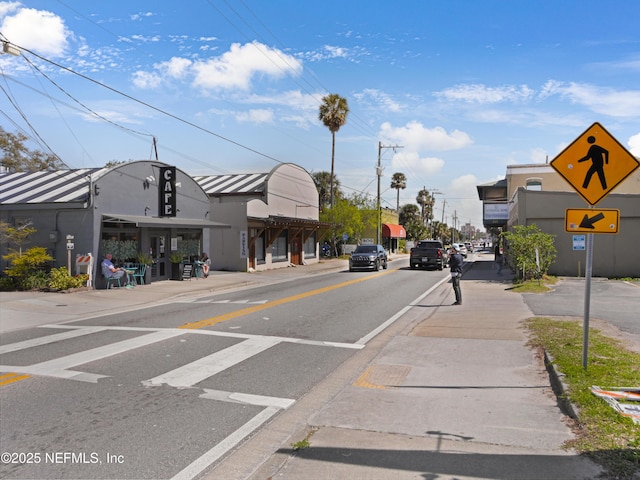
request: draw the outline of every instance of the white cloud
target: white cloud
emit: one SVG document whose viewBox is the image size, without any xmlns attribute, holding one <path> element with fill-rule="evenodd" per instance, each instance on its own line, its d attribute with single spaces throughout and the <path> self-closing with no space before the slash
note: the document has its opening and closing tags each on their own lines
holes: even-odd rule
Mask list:
<svg viewBox="0 0 640 480">
<path fill-rule="evenodd" d="M 289 74 L 301 74 L 303 64 L 294 58 L 276 49 L 271 48 L 257 42 L 253 42 L 242 45 L 238 43 L 231 45 L 230 49 L 222 55 L 205 60 L 194 61 L 183 57 L 173 57 L 167 61 L 154 64 L 153 70 L 148 72 L 140 70 L 133 74 L 133 83 L 140 88 L 154 88 L 159 86 L 168 79 L 190 79 L 193 86 L 208 90 L 232 89 L 241 90 L 249 90 L 253 79 L 257 77 L 279 78 Z"/>
<path fill-rule="evenodd" d="M 628 141 L 629 151 L 635 156 L 639 158 L 640 158 L 640 131 L 639 133 L 630 137 Z"/>
<path fill-rule="evenodd" d="M 156 88 L 162 83 L 162 79 L 160 75 L 154 72 L 137 71 L 133 75 L 132 79 L 133 83 L 137 88 L 146 89 L 151 89 Z"/>
<path fill-rule="evenodd" d="M 154 67 L 162 72 L 167 75 L 173 78 L 181 78 L 185 77 L 188 73 L 188 68 L 192 65 L 192 61 L 188 59 L 177 57 L 172 57 L 169 61 L 163 62 L 159 64 L 154 65 Z"/>
<path fill-rule="evenodd" d="M 537 164 L 545 163 L 548 159 L 548 155 L 546 151 L 544 149 L 540 148 L 534 148 L 531 152 L 530 158 L 532 163 Z"/>
<path fill-rule="evenodd" d="M 21 5 L 21 3 L 19 2 L 0 2 L 0 17 L 3 17 L 9 13 L 14 11 L 18 9 Z"/>
<path fill-rule="evenodd" d="M 242 122 L 248 122 L 257 124 L 272 123 L 274 116 L 273 111 L 264 109 L 252 109 L 247 112 L 243 112 L 236 114 L 237 121 Z"/>
<path fill-rule="evenodd" d="M 569 99 L 572 103 L 583 105 L 594 112 L 614 117 L 640 117 L 640 90 L 633 90 L 619 91 L 612 88 L 608 88 L 587 84 L 582 84 L 573 82 L 567 83 L 559 82 L 551 80 L 545 84 L 541 92 L 541 96 L 557 95 Z"/>
<path fill-rule="evenodd" d="M 392 157 L 391 166 L 394 171 L 409 171 L 419 178 L 427 178 L 440 172 L 444 166 L 445 162 L 441 159 L 436 157 L 425 157 L 421 158 L 417 152 L 412 152 L 408 151 L 406 152 L 397 153 Z"/>
<path fill-rule="evenodd" d="M 150 17 L 155 15 L 151 12 L 141 12 L 139 13 L 130 15 L 130 19 L 134 21 L 140 20 L 144 18 L 145 17 Z"/>
<path fill-rule="evenodd" d="M 380 133 L 381 137 L 394 143 L 397 142 L 409 151 L 436 150 L 451 150 L 463 148 L 473 143 L 471 139 L 466 133 L 456 130 L 449 133 L 442 127 L 436 127 L 432 129 L 425 128 L 420 122 L 412 121 L 401 127 L 394 127 L 388 122 L 383 123 L 380 128 Z"/>
<path fill-rule="evenodd" d="M 535 92 L 526 85 L 516 86 L 510 85 L 498 87 L 488 87 L 482 84 L 469 84 L 467 85 L 458 85 L 438 92 L 434 92 L 434 96 L 453 101 L 462 101 L 470 103 L 492 103 L 525 101 L 531 99 Z"/>
<path fill-rule="evenodd" d="M 284 76 L 288 73 L 299 74 L 302 70 L 302 64 L 296 59 L 276 49 L 272 49 L 256 41 L 242 45 L 238 43 L 232 44 L 230 50 L 218 57 L 203 61 L 195 62 L 192 67 L 195 74 L 194 85 L 206 89 L 233 89 L 248 90 L 251 85 L 251 81 L 255 76 L 262 75 L 277 78 Z"/>
<path fill-rule="evenodd" d="M 0 30 L 6 39 L 12 43 L 47 56 L 59 56 L 64 53 L 68 45 L 68 38 L 71 34 L 60 17 L 48 11 L 29 8 L 17 8 L 19 3 L 0 3 L 0 13 L 7 14 L 2 20 Z"/>
<path fill-rule="evenodd" d="M 453 226 L 453 215 L 455 214 L 457 218 L 456 226 L 459 228 L 467 223 L 470 223 L 477 228 L 482 228 L 482 204 L 477 195 L 477 186 L 479 182 L 475 175 L 468 174 L 453 179 L 448 187 L 446 187 L 446 197 L 450 199 L 447 201 L 446 214 L 448 218 L 448 224 Z"/>
<path fill-rule="evenodd" d="M 393 100 L 388 94 L 376 89 L 365 89 L 360 93 L 354 94 L 354 98 L 360 102 L 363 103 L 373 104 L 376 108 L 382 109 L 387 112 L 400 112 L 403 107 L 401 104 Z"/>
</svg>

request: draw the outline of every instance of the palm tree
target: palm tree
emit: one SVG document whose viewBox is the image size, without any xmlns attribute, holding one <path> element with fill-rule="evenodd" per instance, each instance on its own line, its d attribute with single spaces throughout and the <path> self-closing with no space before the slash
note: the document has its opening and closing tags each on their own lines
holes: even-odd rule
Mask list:
<svg viewBox="0 0 640 480">
<path fill-rule="evenodd" d="M 397 205 L 396 212 L 400 213 L 399 212 L 399 189 L 405 189 L 407 185 L 406 180 L 406 176 L 402 173 L 397 172 L 393 174 L 390 187 L 397 190 Z"/>
<path fill-rule="evenodd" d="M 320 211 L 323 212 L 330 203 L 330 193 L 329 193 L 331 181 L 330 173 L 325 171 L 321 171 L 317 172 L 313 172 L 311 175 L 318 191 Z M 339 199 L 340 195 L 339 189 L 340 185 L 339 180 L 334 175 L 333 181 L 336 191 L 336 195 Z"/>
<path fill-rule="evenodd" d="M 433 218 L 433 209 L 435 202 L 435 195 L 431 193 L 424 186 L 423 189 L 419 191 L 415 201 L 421 206 L 421 216 L 422 224 L 426 227 Z"/>
<path fill-rule="evenodd" d="M 335 153 L 335 133 L 339 131 L 340 127 L 346 124 L 347 117 L 349 110 L 348 103 L 346 99 L 337 94 L 330 94 L 322 98 L 322 103 L 319 108 L 319 118 L 330 131 L 332 135 L 332 151 L 330 179 L 330 207 L 332 207 L 334 198 L 333 193 L 334 163 Z"/>
</svg>

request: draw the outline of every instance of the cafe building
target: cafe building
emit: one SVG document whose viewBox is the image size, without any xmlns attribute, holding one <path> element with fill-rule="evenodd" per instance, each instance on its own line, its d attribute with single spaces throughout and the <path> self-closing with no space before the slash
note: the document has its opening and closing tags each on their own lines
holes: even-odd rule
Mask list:
<svg viewBox="0 0 640 480">
<path fill-rule="evenodd" d="M 148 264 L 143 279 L 145 283 L 170 279 L 172 275 L 172 263 L 188 261 L 210 248 L 213 231 L 230 229 L 230 224 L 213 221 L 209 196 L 191 176 L 176 167 L 153 161 L 135 161 L 109 168 L 96 168 L 50 171 L 6 173 L 0 174 L 0 220 L 14 227 L 26 226 L 36 229 L 27 246 L 44 246 L 54 259 L 54 266 L 69 266 L 72 274 L 91 271 L 93 286 L 103 288 L 105 283 L 100 270 L 100 263 L 106 253 L 112 253 L 116 264 Z M 6 267 L 6 261 L 1 261 L 2 272 Z M 2 249 L 4 253 L 9 245 L 3 244 Z"/>
</svg>

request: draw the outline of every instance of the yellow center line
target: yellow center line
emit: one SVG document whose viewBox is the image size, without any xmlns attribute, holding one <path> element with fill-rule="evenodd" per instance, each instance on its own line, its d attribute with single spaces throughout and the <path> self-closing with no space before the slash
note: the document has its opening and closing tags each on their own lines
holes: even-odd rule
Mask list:
<svg viewBox="0 0 640 480">
<path fill-rule="evenodd" d="M 340 288 L 369 280 L 398 270 L 387 270 L 376 274 L 351 280 L 344 282 L 295 295 L 257 305 L 214 317 L 182 325 L 177 328 L 188 329 L 197 329 L 217 324 L 235 318 L 292 302 L 316 295 L 328 292 Z"/>
<path fill-rule="evenodd" d="M 7 373 L 9 374 L 0 375 L 0 386 L 8 385 L 8 384 L 16 382 L 30 377 L 30 375 L 20 375 L 16 373 Z"/>
</svg>

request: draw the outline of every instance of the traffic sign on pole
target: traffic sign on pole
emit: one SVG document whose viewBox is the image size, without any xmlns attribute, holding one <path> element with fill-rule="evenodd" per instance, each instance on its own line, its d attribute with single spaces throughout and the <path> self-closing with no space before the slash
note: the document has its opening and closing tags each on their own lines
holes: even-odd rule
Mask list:
<svg viewBox="0 0 640 480">
<path fill-rule="evenodd" d="M 619 226 L 620 211 L 616 209 L 567 209 L 565 216 L 565 231 L 569 233 L 605 233 L 618 234 Z"/>
<path fill-rule="evenodd" d="M 603 126 L 596 122 L 550 162 L 551 167 L 555 169 L 576 191 L 589 205 L 595 205 L 608 195 L 615 188 L 640 166 L 640 162 L 606 130 Z"/>
</svg>

